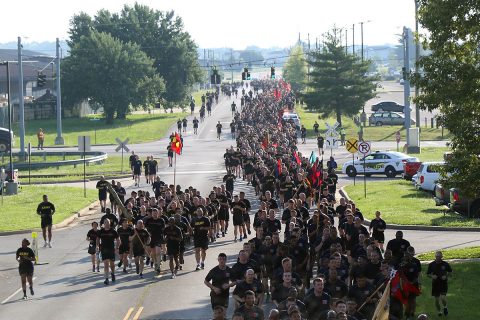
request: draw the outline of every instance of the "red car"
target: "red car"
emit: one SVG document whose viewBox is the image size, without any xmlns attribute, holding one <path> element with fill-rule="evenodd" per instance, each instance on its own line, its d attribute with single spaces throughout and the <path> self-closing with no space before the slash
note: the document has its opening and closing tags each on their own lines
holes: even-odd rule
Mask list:
<svg viewBox="0 0 480 320">
<path fill-rule="evenodd" d="M 411 180 L 414 175 L 416 174 L 422 163 L 423 162 L 404 162 L 404 169 L 402 175 L 402 177 L 406 180 Z"/>
</svg>

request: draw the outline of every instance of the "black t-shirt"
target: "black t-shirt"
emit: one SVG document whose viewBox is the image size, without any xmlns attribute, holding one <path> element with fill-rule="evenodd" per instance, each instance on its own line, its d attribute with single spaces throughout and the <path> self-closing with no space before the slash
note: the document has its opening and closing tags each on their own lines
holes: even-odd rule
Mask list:
<svg viewBox="0 0 480 320">
<path fill-rule="evenodd" d="M 149 171 L 152 172 L 156 171 L 157 170 L 158 162 L 155 160 L 150 160 L 149 163 Z"/>
<path fill-rule="evenodd" d="M 372 228 L 374 232 L 384 232 L 377 229 L 381 229 L 385 230 L 386 228 L 386 223 L 383 219 L 379 218 L 381 219 L 375 219 L 371 220 L 370 227 L 371 230 Z"/>
<path fill-rule="evenodd" d="M 114 240 L 118 238 L 118 232 L 110 228 L 109 231 L 103 228 L 98 231 L 98 236 L 100 240 L 100 245 L 103 251 L 104 250 L 114 250 Z"/>
<path fill-rule="evenodd" d="M 96 245 L 96 241 L 98 236 L 98 230 L 90 229 L 87 234 L 87 238 L 89 239 L 91 245 Z"/>
<path fill-rule="evenodd" d="M 138 171 L 137 172 L 141 171 L 142 165 L 142 164 L 141 160 L 135 160 L 133 163 L 134 171 Z"/>
<path fill-rule="evenodd" d="M 122 245 L 123 246 L 127 246 L 130 241 L 129 237 L 133 236 L 134 235 L 134 231 L 132 227 L 128 226 L 124 230 L 123 226 L 120 226 L 117 230 L 117 232 L 120 238 Z"/>
<path fill-rule="evenodd" d="M 138 229 L 136 230 L 136 234 L 132 239 L 132 247 L 136 250 L 138 250 L 147 245 L 149 243 L 147 243 L 150 236 L 150 233 L 145 229 Z"/>
<path fill-rule="evenodd" d="M 387 245 L 387 249 L 391 250 L 394 257 L 398 259 L 402 258 L 404 253 L 406 250 L 410 245 L 409 241 L 402 239 L 396 240 L 398 239 L 393 239 L 389 241 Z"/>
<path fill-rule="evenodd" d="M 20 256 L 19 264 L 19 268 L 25 268 L 23 269 L 29 268 L 33 268 L 33 261 L 29 260 L 35 258 L 35 255 L 32 249 L 28 247 L 23 248 L 23 247 L 18 248 L 16 254 L 17 260 Z"/>
<path fill-rule="evenodd" d="M 229 190 L 233 190 L 234 186 L 235 175 L 231 174 L 228 174 L 223 177 L 223 181 L 225 182 L 226 189 Z"/>
<path fill-rule="evenodd" d="M 222 128 L 222 123 L 221 125 L 220 123 L 216 125 L 217 131 L 219 134 L 221 132 Z"/>
<path fill-rule="evenodd" d="M 55 210 L 55 206 L 50 202 L 46 201 L 48 202 L 42 202 L 38 205 L 37 210 L 37 214 L 41 215 L 42 218 L 46 217 L 50 217 L 54 214 Z"/>
<path fill-rule="evenodd" d="M 280 220 L 276 219 L 272 220 L 268 219 L 263 223 L 264 229 L 267 235 L 271 235 L 274 233 L 281 231 L 281 224 Z"/>
<path fill-rule="evenodd" d="M 326 292 L 322 292 L 322 294 L 318 296 L 313 293 L 306 296 L 304 300 L 305 305 L 307 310 L 308 319 L 319 319 L 324 313 L 330 309 L 330 296 Z"/>
<path fill-rule="evenodd" d="M 246 209 L 244 203 L 240 201 L 238 202 L 233 202 L 232 204 L 232 208 L 234 220 L 237 216 L 243 217 L 243 214 Z"/>
<path fill-rule="evenodd" d="M 107 190 L 107 186 L 108 182 L 104 180 L 104 181 L 101 180 L 97 182 L 96 187 L 98 189 L 99 195 L 103 195 L 106 196 Z"/>
<path fill-rule="evenodd" d="M 194 231 L 194 238 L 199 239 L 207 239 L 208 237 L 208 230 L 203 228 L 211 226 L 210 221 L 211 220 L 204 216 L 200 216 L 202 217 L 195 217 L 193 218 L 191 223 Z"/>
<path fill-rule="evenodd" d="M 246 212 L 250 211 L 251 207 L 250 201 L 248 199 L 244 198 L 245 199 L 240 199 L 240 202 L 244 204 L 246 211 Z"/>
<path fill-rule="evenodd" d="M 275 177 L 271 175 L 268 175 L 264 177 L 263 182 L 264 190 L 269 190 L 271 191 L 275 189 L 275 181 L 276 181 Z"/>
<path fill-rule="evenodd" d="M 177 244 L 181 242 L 183 238 L 183 234 L 181 229 L 176 225 L 169 225 L 164 229 L 164 233 L 167 241 L 167 245 L 173 245 Z"/>
<path fill-rule="evenodd" d="M 159 217 L 158 219 L 150 218 L 145 221 L 145 226 L 149 232 L 151 236 L 152 239 L 159 240 L 163 237 L 163 233 L 165 228 L 165 220 Z"/>
<path fill-rule="evenodd" d="M 229 288 L 225 289 L 221 288 L 225 284 L 229 284 L 230 279 L 231 275 L 231 268 L 227 266 L 226 265 L 224 270 L 223 270 L 218 266 L 217 266 L 212 269 L 209 272 L 205 278 L 205 281 L 210 282 L 211 280 L 212 285 L 220 289 L 221 289 L 221 291 L 220 295 L 224 296 L 228 296 L 229 294 Z M 212 295 L 216 295 L 214 291 L 210 291 Z"/>
<path fill-rule="evenodd" d="M 257 279 L 253 279 L 253 283 L 248 283 L 244 280 L 237 284 L 233 292 L 233 295 L 237 295 L 241 298 L 245 298 L 245 293 L 248 289 L 254 292 L 257 297 L 259 293 L 261 295 L 264 291 L 264 287 L 262 283 Z"/>
<path fill-rule="evenodd" d="M 447 282 L 447 279 L 442 279 L 443 276 L 447 276 L 448 274 L 452 272 L 452 269 L 448 262 L 444 261 L 439 262 L 438 264 L 435 260 L 428 265 L 427 274 L 428 275 L 436 275 L 438 279 L 432 279 L 432 282 L 438 283 L 442 283 L 442 284 Z"/>
</svg>

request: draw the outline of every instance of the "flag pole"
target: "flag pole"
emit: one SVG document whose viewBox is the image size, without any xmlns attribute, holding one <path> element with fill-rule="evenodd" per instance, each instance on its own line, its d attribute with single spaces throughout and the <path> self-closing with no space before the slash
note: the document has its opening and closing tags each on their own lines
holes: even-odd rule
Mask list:
<svg viewBox="0 0 480 320">
<path fill-rule="evenodd" d="M 367 300 L 372 299 L 377 293 L 382 288 L 388 283 L 384 282 L 365 300 Z M 367 303 L 367 301 L 365 301 L 357 310 L 357 312 L 361 310 Z"/>
<path fill-rule="evenodd" d="M 173 180 L 174 187 L 173 194 L 175 197 L 176 193 L 176 162 L 177 152 L 175 152 L 174 155 L 174 182 Z"/>
</svg>

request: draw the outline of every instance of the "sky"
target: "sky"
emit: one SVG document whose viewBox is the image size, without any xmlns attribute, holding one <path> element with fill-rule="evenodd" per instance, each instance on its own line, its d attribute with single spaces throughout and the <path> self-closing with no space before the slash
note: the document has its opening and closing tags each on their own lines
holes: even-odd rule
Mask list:
<svg viewBox="0 0 480 320">
<path fill-rule="evenodd" d="M 348 29 L 348 41 L 351 46 L 353 32 L 352 28 L 355 23 L 355 44 L 360 46 L 360 22 L 364 22 L 364 44 L 369 45 L 396 44 L 404 26 L 414 29 L 414 0 L 298 0 L 294 1 L 250 0 L 233 1 L 221 0 L 138 0 L 139 3 L 161 11 L 173 10 L 183 19 L 185 27 L 200 48 L 215 48 L 226 47 L 241 50 L 250 45 L 254 45 L 262 48 L 277 47 L 291 47 L 300 37 L 305 42 L 310 35 L 310 42 L 314 45 L 317 38 L 321 41 L 322 34 L 331 29 L 334 25 Z M 19 35 L 24 43 L 32 42 L 55 41 L 55 38 L 68 39 L 69 20 L 81 11 L 93 16 L 102 8 L 113 12 L 119 12 L 125 4 L 132 5 L 136 1 L 122 0 L 66 0 L 62 1 L 44 0 L 19 0 L 2 3 L 2 16 L 0 20 L 0 43 L 16 41 Z"/>
</svg>

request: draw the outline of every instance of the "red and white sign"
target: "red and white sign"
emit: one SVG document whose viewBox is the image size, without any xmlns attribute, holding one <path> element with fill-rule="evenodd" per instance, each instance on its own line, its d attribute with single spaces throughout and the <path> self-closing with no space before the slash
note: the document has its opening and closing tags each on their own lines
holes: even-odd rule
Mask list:
<svg viewBox="0 0 480 320">
<path fill-rule="evenodd" d="M 367 142 L 363 141 L 358 144 L 358 152 L 359 152 L 364 155 L 367 155 L 371 153 L 371 142 Z"/>
</svg>

